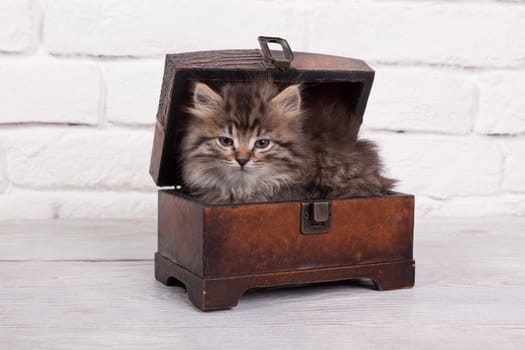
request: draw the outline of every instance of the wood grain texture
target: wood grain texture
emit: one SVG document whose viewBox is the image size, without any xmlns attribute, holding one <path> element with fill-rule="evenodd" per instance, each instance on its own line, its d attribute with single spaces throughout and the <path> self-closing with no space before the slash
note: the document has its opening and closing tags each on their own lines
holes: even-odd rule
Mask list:
<svg viewBox="0 0 525 350">
<path fill-rule="evenodd" d="M 173 66 L 175 70 L 212 69 L 228 69 L 259 70 L 274 69 L 273 65 L 265 59 L 259 49 L 251 50 L 227 50 L 205 51 L 191 52 L 175 54 L 170 54 L 166 56 L 166 61 Z M 292 69 L 314 71 L 373 71 L 364 61 L 359 59 L 329 55 L 294 51 L 294 59 L 288 69 Z M 281 53 L 272 51 L 275 58 Z"/>
<path fill-rule="evenodd" d="M 414 196 L 399 193 L 377 197 L 340 200 L 330 200 L 329 217 L 333 224 L 325 232 L 318 234 L 305 234 L 301 223 L 308 219 L 308 215 L 301 213 L 302 202 L 258 203 L 239 205 L 206 205 L 174 190 L 160 190 L 159 194 L 158 239 L 158 253 L 155 257 L 155 275 L 164 285 L 175 279 L 186 287 L 190 300 L 202 310 L 217 310 L 236 306 L 241 295 L 249 289 L 367 278 L 372 280 L 379 290 L 387 290 L 412 287 L 414 283 L 415 265 L 413 257 Z"/>
<path fill-rule="evenodd" d="M 244 295 L 234 310 L 206 313 L 200 312 L 191 304 L 182 288 L 164 286 L 153 279 L 156 221 L 74 221 L 0 222 L 0 349 L 269 349 L 523 349 L 525 345 L 525 239 L 523 233 L 525 219 L 475 219 L 467 220 L 417 220 L 415 228 L 415 257 L 418 262 L 418 279 L 414 289 L 379 292 L 347 283 L 257 291 Z"/>
<path fill-rule="evenodd" d="M 370 264 L 290 271 L 275 273 L 266 273 L 213 278 L 200 278 L 183 267 L 156 253 L 155 258 L 155 275 L 157 280 L 167 285 L 178 285 L 183 284 L 192 303 L 201 310 L 221 310 L 235 307 L 242 295 L 251 290 L 272 287 L 311 285 L 332 282 L 348 282 L 366 280 L 370 286 L 378 290 L 388 290 L 410 288 L 414 285 L 415 262 L 411 260 Z"/>
<path fill-rule="evenodd" d="M 175 236 L 178 231 L 187 233 L 185 238 L 179 233 L 178 245 L 185 245 L 196 237 L 204 235 L 204 248 L 199 255 L 194 254 L 193 259 L 204 259 L 203 272 L 189 269 L 200 276 L 209 277 L 222 277 L 232 275 L 278 272 L 341 266 L 370 263 L 412 260 L 413 197 L 406 195 L 340 200 L 333 200 L 333 226 L 327 234 L 301 234 L 300 229 L 300 202 L 223 206 L 207 206 L 203 207 L 204 217 L 194 218 L 196 214 L 194 202 L 182 199 L 176 192 L 160 191 L 160 207 L 165 209 L 158 214 L 162 224 L 165 216 L 174 218 L 158 228 L 167 232 L 160 232 L 159 237 L 164 239 L 163 249 L 169 248 L 175 243 L 163 238 Z M 180 254 L 163 254 L 188 269 L 192 267 L 180 259 Z M 194 224 L 195 221 L 204 221 L 203 227 Z"/>
</svg>

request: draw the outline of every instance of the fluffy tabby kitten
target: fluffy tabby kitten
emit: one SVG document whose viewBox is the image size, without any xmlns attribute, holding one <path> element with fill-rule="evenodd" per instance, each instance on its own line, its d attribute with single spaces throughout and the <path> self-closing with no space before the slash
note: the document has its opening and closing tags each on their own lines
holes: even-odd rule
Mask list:
<svg viewBox="0 0 525 350">
<path fill-rule="evenodd" d="M 371 196 L 389 194 L 397 181 L 383 176 L 383 167 L 375 143 L 371 141 L 358 139 L 359 123 L 341 102 L 334 102 L 323 106 L 318 116 L 310 116 L 307 134 L 311 141 L 313 151 L 316 159 L 313 180 L 308 186 L 308 197 L 313 199 L 330 198 L 334 199 Z"/>
<path fill-rule="evenodd" d="M 210 203 L 250 202 L 300 199 L 345 198 L 385 194 L 392 188 L 394 181 L 383 176 L 381 163 L 373 142 L 357 139 L 358 126 L 342 104 L 333 103 L 325 106 L 311 115 L 301 109 L 301 93 L 299 85 L 291 85 L 280 92 L 272 82 L 259 81 L 252 83 L 233 83 L 224 85 L 219 94 L 203 83 L 195 84 L 192 107 L 188 109 L 191 116 L 186 135 L 182 142 L 182 169 L 186 193 Z"/>
<path fill-rule="evenodd" d="M 301 111 L 301 97 L 298 85 L 292 85 L 280 92 L 274 84 L 264 81 L 252 83 L 225 84 L 219 94 L 203 83 L 196 83 L 193 95 L 193 107 L 188 109 L 191 116 L 186 135 L 182 142 L 182 173 L 187 192 L 193 196 L 210 203 L 247 202 L 296 199 L 305 197 L 303 182 L 304 175 L 312 168 L 312 152 L 303 134 L 303 117 Z"/>
</svg>

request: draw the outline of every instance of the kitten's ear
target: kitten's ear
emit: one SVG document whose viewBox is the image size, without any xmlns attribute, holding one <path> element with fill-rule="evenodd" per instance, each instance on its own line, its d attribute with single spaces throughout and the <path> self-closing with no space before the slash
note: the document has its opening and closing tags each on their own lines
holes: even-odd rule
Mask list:
<svg viewBox="0 0 525 350">
<path fill-rule="evenodd" d="M 292 113 L 297 114 L 301 112 L 301 100 L 300 85 L 296 84 L 288 87 L 281 92 L 270 101 L 284 113 Z"/>
<path fill-rule="evenodd" d="M 212 110 L 216 108 L 221 104 L 222 100 L 221 96 L 214 91 L 207 85 L 199 82 L 195 84 L 193 96 L 194 108 L 198 111 L 207 111 Z"/>
</svg>

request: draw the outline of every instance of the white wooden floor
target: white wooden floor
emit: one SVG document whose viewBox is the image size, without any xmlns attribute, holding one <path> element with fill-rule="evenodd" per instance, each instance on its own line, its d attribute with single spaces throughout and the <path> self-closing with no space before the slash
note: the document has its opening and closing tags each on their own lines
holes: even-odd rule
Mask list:
<svg viewBox="0 0 525 350">
<path fill-rule="evenodd" d="M 152 259 L 156 246 L 155 221 L 72 221 L 0 222 L 0 349 L 302 349 L 525 349 L 525 219 L 498 219 L 432 220 L 417 222 L 415 240 L 416 288 L 384 292 L 343 284 L 255 292 L 244 296 L 237 307 L 231 310 L 204 313 L 192 306 L 181 288 L 164 286 L 154 280 Z"/>
</svg>

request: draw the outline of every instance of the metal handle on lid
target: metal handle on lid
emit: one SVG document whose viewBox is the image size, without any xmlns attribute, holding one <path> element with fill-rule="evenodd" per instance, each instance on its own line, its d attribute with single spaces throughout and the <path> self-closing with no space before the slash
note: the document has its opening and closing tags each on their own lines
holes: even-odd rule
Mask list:
<svg viewBox="0 0 525 350">
<path fill-rule="evenodd" d="M 274 37 L 259 36 L 258 39 L 264 58 L 270 61 L 270 62 L 275 68 L 282 69 L 290 68 L 289 67 L 294 58 L 293 53 L 288 43 L 285 39 Z M 284 59 L 278 59 L 272 56 L 268 43 L 275 43 L 279 44 L 282 48 L 284 55 Z"/>
</svg>

